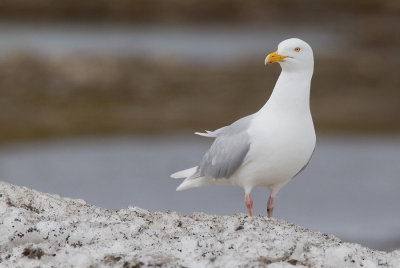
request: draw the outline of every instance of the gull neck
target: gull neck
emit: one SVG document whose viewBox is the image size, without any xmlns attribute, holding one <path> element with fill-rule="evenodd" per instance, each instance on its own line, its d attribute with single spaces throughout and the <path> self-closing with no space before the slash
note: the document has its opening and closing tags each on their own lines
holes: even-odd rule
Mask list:
<svg viewBox="0 0 400 268">
<path fill-rule="evenodd" d="M 273 91 L 269 99 L 265 105 L 261 108 L 260 112 L 266 110 L 272 109 L 276 109 L 285 111 L 302 112 L 309 112 L 310 108 L 310 90 L 312 74 L 312 71 L 297 71 L 285 70 L 283 69 L 277 81 Z"/>
</svg>

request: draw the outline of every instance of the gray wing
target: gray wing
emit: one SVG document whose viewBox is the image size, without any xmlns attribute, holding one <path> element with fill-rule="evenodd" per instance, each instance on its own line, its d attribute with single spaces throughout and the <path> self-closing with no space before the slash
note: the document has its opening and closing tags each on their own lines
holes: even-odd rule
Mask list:
<svg viewBox="0 0 400 268">
<path fill-rule="evenodd" d="M 213 132 L 216 138 L 208 151 L 204 156 L 195 175 L 196 177 L 201 176 L 205 176 L 215 178 L 229 178 L 243 163 L 250 147 L 250 139 L 247 130 L 253 116 L 251 115 L 234 122 L 231 126 L 221 128 Z"/>
</svg>

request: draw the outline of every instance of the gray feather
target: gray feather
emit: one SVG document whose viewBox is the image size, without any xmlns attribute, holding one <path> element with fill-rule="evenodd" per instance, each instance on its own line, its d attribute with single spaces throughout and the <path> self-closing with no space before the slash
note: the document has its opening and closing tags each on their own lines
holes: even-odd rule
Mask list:
<svg viewBox="0 0 400 268">
<path fill-rule="evenodd" d="M 229 178 L 243 163 L 250 147 L 250 139 L 247 130 L 253 117 L 252 114 L 239 120 L 228 126 L 219 129 L 211 133 L 212 136 L 216 138 L 208 151 L 204 156 L 199 166 L 197 171 L 193 177 L 197 177 L 204 176 L 211 177 L 216 179 L 221 178 Z"/>
</svg>

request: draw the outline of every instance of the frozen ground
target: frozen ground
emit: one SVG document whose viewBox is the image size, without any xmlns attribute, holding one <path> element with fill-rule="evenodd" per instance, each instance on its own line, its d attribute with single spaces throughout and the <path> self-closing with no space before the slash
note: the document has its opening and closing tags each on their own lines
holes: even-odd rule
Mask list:
<svg viewBox="0 0 400 268">
<path fill-rule="evenodd" d="M 190 216 L 186 216 L 173 212 L 152 212 L 135 207 L 113 211 L 88 205 L 83 200 L 74 200 L 40 192 L 2 182 L 0 184 L 0 267 L 102 267 L 106 266 L 141 267 L 159 266 L 168 267 L 287 267 L 295 266 L 326 267 L 400 267 L 400 250 L 389 253 L 369 249 L 356 244 L 346 243 L 333 236 L 314 232 L 280 220 L 257 217 L 250 218 L 243 214 L 231 216 L 219 216 L 196 213 Z"/>
<path fill-rule="evenodd" d="M 169 174 L 196 164 L 210 145 L 210 141 L 202 137 L 172 136 L 168 137 L 120 137 L 61 140 L 0 146 L 0 179 L 10 183 L 73 198 L 84 199 L 87 203 L 109 209 L 116 210 L 133 205 L 156 211 L 174 210 L 187 216 L 199 211 L 209 214 L 224 216 L 247 211 L 243 201 L 243 190 L 238 187 L 204 187 L 181 192 L 174 191 L 181 181 L 169 178 Z M 276 218 L 292 222 L 315 231 L 332 234 L 347 242 L 356 242 L 373 249 L 389 251 L 400 249 L 400 215 L 396 204 L 400 204 L 400 182 L 399 177 L 400 141 L 399 137 L 323 137 L 319 137 L 314 156 L 307 169 L 284 187 L 277 197 L 275 214 Z M 252 191 L 255 215 L 266 215 L 267 189 L 258 188 Z"/>
</svg>

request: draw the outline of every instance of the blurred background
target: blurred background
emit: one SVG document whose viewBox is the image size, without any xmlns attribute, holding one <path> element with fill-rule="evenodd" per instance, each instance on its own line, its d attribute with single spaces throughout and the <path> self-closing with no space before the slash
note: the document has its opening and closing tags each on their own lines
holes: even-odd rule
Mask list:
<svg viewBox="0 0 400 268">
<path fill-rule="evenodd" d="M 209 187 L 181 192 L 174 192 L 180 181 L 169 179 L 169 173 L 196 165 L 210 144 L 210 140 L 192 135 L 193 131 L 212 130 L 258 110 L 267 100 L 280 71 L 279 65 L 263 66 L 265 55 L 275 50 L 280 41 L 292 37 L 304 39 L 313 47 L 315 58 L 315 71 L 312 83 L 311 107 L 318 138 L 316 151 L 308 168 L 285 187 L 277 197 L 275 216 L 318 231 L 331 233 L 347 241 L 357 242 L 376 249 L 389 250 L 400 248 L 400 27 L 400 2 L 391 0 L 343 0 L 311 1 L 289 0 L 215 1 L 113 0 L 87 1 L 65 0 L 3 0 L 0 7 L 0 179 L 39 190 L 85 200 L 89 203 L 112 209 L 119 209 L 130 205 L 155 210 L 174 210 L 188 215 L 196 211 L 226 215 L 246 211 L 242 189 L 230 187 Z M 256 214 L 265 215 L 268 194 L 264 188 L 253 192 Z"/>
</svg>

